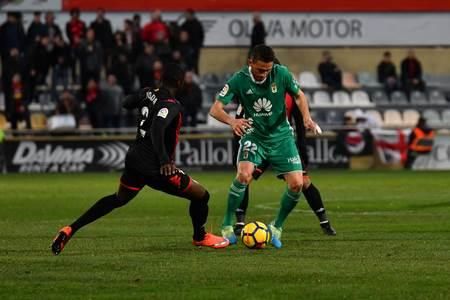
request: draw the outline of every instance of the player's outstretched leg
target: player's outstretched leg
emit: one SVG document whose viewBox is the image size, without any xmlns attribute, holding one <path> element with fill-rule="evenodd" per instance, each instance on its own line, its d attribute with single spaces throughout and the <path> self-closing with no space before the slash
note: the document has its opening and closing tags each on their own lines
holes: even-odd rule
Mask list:
<svg viewBox="0 0 450 300">
<path fill-rule="evenodd" d="M 332 226 L 327 216 L 321 196 L 319 191 L 313 184 L 310 180 L 308 176 L 304 176 L 304 186 L 303 193 L 309 205 L 319 220 L 321 228 L 326 235 L 335 236 L 336 232 Z"/>
<path fill-rule="evenodd" d="M 137 190 L 131 190 L 121 185 L 118 192 L 112 195 L 106 196 L 99 200 L 81 216 L 69 226 L 65 226 L 61 228 L 52 243 L 51 248 L 52 252 L 56 255 L 60 253 L 71 238 L 79 229 L 107 214 L 116 208 L 123 206 L 135 197 L 139 191 Z"/>
<path fill-rule="evenodd" d="M 195 181 L 192 180 L 192 182 L 188 189 L 183 193 L 183 197 L 184 197 L 190 200 L 189 213 L 192 221 L 193 229 L 193 244 L 197 246 L 201 246 L 215 248 L 215 249 L 228 247 L 229 241 L 223 237 L 217 236 L 211 233 L 206 233 L 205 226 L 207 221 L 208 213 L 208 202 L 211 195 L 202 186 Z"/>
</svg>

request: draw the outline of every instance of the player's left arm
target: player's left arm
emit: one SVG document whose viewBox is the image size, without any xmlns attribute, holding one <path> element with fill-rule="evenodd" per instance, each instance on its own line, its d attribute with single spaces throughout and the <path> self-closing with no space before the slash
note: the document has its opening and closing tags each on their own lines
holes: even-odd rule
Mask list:
<svg viewBox="0 0 450 300">
<path fill-rule="evenodd" d="M 180 108 L 178 104 L 171 103 L 169 102 L 161 101 L 158 110 L 155 114 L 153 118 L 151 132 L 151 136 L 152 144 L 158 157 L 160 163 L 161 169 L 161 174 L 168 176 L 176 173 L 176 168 L 174 162 L 170 160 L 170 155 L 166 149 L 165 138 L 165 133 L 169 125 L 175 118 L 179 117 Z"/>
<path fill-rule="evenodd" d="M 316 123 L 312 119 L 309 111 L 309 107 L 308 100 L 303 92 L 300 88 L 298 83 L 286 67 L 284 70 L 286 81 L 287 88 L 287 92 L 291 94 L 294 99 L 296 104 L 300 111 L 303 117 L 303 121 L 306 129 L 308 129 L 315 133 L 315 134 L 320 133 L 320 129 Z"/>
</svg>

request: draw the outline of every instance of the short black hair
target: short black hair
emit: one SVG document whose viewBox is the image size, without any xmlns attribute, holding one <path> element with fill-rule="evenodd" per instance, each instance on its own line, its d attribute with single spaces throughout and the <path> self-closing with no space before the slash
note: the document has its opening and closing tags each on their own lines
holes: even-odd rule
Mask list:
<svg viewBox="0 0 450 300">
<path fill-rule="evenodd" d="M 256 45 L 252 50 L 250 56 L 251 59 L 255 61 L 257 60 L 262 61 L 267 63 L 270 62 L 274 62 L 275 56 L 275 54 L 272 48 L 266 45 L 262 44 L 258 45 Z"/>
<path fill-rule="evenodd" d="M 168 63 L 163 66 L 162 79 L 162 85 L 166 87 L 179 88 L 180 84 L 184 81 L 184 70 L 182 69 L 180 65 L 173 63 Z"/>
<path fill-rule="evenodd" d="M 383 55 L 383 56 L 387 57 L 385 56 L 389 56 L 390 57 L 391 56 L 391 52 L 389 51 L 385 51 Z"/>
</svg>

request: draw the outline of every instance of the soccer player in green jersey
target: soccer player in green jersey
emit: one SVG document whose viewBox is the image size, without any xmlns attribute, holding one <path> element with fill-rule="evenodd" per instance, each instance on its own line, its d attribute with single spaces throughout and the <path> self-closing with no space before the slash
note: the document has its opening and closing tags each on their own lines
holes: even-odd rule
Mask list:
<svg viewBox="0 0 450 300">
<path fill-rule="evenodd" d="M 228 198 L 228 204 L 222 227 L 222 235 L 233 244 L 238 242 L 233 230 L 233 220 L 235 211 L 243 199 L 247 185 L 251 182 L 254 169 L 264 161 L 270 163 L 277 174 L 283 176 L 288 185 L 281 198 L 280 208 L 273 222 L 269 224 L 272 235 L 272 243 L 275 248 L 282 248 L 281 237 L 283 224 L 291 211 L 295 208 L 300 196 L 303 183 L 301 162 L 295 142 L 293 130 L 286 119 L 285 93 L 291 94 L 303 116 L 305 127 L 315 132 L 318 125 L 311 119 L 306 98 L 288 69 L 281 65 L 274 65 L 275 54 L 272 48 L 264 45 L 255 46 L 250 55 L 249 64 L 233 75 L 218 95 L 210 110 L 210 115 L 220 121 L 229 125 L 237 135 L 241 137 L 238 158 L 237 175 L 230 187 Z M 243 107 L 246 118 L 236 119 L 231 116 L 224 110 L 224 106 L 231 102 L 235 96 L 239 98 Z"/>
</svg>

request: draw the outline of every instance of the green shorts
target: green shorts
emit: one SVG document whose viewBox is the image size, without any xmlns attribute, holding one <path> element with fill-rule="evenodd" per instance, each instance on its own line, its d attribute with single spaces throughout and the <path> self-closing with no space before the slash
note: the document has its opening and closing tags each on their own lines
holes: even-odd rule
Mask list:
<svg viewBox="0 0 450 300">
<path fill-rule="evenodd" d="M 239 152 L 237 158 L 237 163 L 244 161 L 252 162 L 256 166 L 261 165 L 263 161 L 268 161 L 278 176 L 279 175 L 297 171 L 302 172 L 302 163 L 294 140 L 292 137 L 288 137 L 276 143 L 263 143 L 258 139 L 250 135 L 247 135 L 241 138 L 240 142 Z"/>
</svg>

